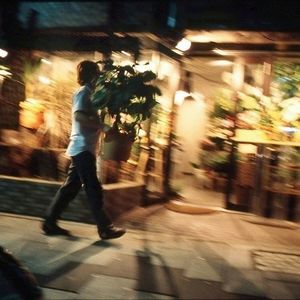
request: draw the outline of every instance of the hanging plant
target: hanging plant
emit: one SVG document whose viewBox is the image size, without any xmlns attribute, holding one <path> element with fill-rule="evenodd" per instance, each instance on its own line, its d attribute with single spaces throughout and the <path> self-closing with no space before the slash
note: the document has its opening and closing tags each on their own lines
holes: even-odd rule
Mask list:
<svg viewBox="0 0 300 300">
<path fill-rule="evenodd" d="M 138 72 L 134 65 L 129 65 L 121 66 L 113 64 L 111 60 L 103 62 L 103 70 L 97 81 L 95 91 L 92 97 L 92 104 L 98 109 L 102 110 L 103 115 L 107 114 L 114 120 L 112 126 L 117 132 L 129 135 L 134 139 L 136 138 L 138 130 L 141 126 L 141 123 L 150 117 L 153 109 L 158 103 L 155 98 L 162 93 L 159 88 L 150 82 L 156 79 L 156 74 L 151 71 Z"/>
<path fill-rule="evenodd" d="M 151 83 L 157 76 L 151 71 L 139 72 L 134 65 L 126 65 L 124 66 L 114 65 L 112 60 L 103 62 L 103 70 L 96 83 L 95 93 L 92 96 L 92 102 L 95 108 L 101 110 L 102 119 L 107 121 L 112 121 L 111 125 L 113 130 L 111 130 L 105 135 L 102 156 L 104 160 L 126 161 L 130 155 L 132 145 L 138 136 L 138 132 L 142 125 L 142 122 L 150 118 L 153 109 L 158 103 L 155 98 L 161 94 L 160 89 Z"/>
</svg>

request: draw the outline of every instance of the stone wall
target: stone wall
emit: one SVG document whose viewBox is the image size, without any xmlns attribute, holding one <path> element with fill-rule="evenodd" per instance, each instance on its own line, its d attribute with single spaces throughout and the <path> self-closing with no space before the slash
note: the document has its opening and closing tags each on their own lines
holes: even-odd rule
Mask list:
<svg viewBox="0 0 300 300">
<path fill-rule="evenodd" d="M 19 178 L 0 175 L 0 211 L 3 212 L 27 215 L 32 216 L 43 217 L 47 208 L 61 183 L 42 180 Z M 134 182 L 119 182 L 121 183 L 107 184 L 103 185 L 105 200 L 105 206 L 113 219 L 117 219 L 122 214 L 142 204 L 142 199 L 144 188 L 142 184 Z M 84 191 L 82 190 L 62 215 L 62 219 L 67 220 L 89 223 L 94 223 L 86 199 Z"/>
</svg>

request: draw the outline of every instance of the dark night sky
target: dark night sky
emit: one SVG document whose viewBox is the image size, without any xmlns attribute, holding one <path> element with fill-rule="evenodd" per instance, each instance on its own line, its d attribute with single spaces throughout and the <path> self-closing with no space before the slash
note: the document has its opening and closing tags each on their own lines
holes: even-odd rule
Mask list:
<svg viewBox="0 0 300 300">
<path fill-rule="evenodd" d="M 1 38 L 17 45 L 28 42 L 26 37 L 31 30 L 42 24 L 46 24 L 51 28 L 63 26 L 67 28 L 76 26 L 92 27 L 96 30 L 108 30 L 113 23 L 116 30 L 148 32 L 158 32 L 163 34 L 170 29 L 179 32 L 184 29 L 231 30 L 276 31 L 289 31 L 300 32 L 300 0 L 184 0 L 180 1 L 170 0 L 154 1 L 144 1 L 141 7 L 141 1 L 108 1 L 98 2 L 99 15 L 94 12 L 91 24 L 86 22 L 82 26 L 82 20 L 89 20 L 91 15 L 88 10 L 89 6 L 84 2 L 75 1 L 65 2 L 19 1 L 20 7 L 18 1 L 4 2 L 1 8 Z M 167 21 L 172 12 L 170 8 L 175 5 L 176 24 L 175 28 L 168 28 Z M 37 22 L 28 22 L 30 8 L 35 9 Z M 110 15 L 111 9 L 109 5 L 114 3 L 114 16 Z M 27 11 L 19 9 L 26 5 Z"/>
<path fill-rule="evenodd" d="M 33 9 L 38 9 L 39 18 L 43 18 L 52 17 L 52 27 L 57 25 L 53 19 L 62 18 L 66 27 L 66 20 L 70 19 L 70 26 L 74 26 L 74 22 L 82 23 L 83 18 L 85 21 L 85 27 L 88 19 L 92 24 L 100 25 L 105 19 L 105 11 L 113 3 L 118 12 L 116 22 L 122 21 L 122 25 L 132 21 L 133 15 L 138 20 L 141 15 L 158 11 L 159 13 L 154 19 L 150 18 L 154 22 L 159 22 L 160 26 L 167 26 L 167 19 L 171 13 L 172 7 L 176 6 L 177 26 L 193 29 L 230 29 L 269 30 L 279 31 L 282 30 L 299 31 L 300 27 L 300 0 L 176 0 L 150 1 L 144 0 L 142 7 L 140 1 L 98 1 L 94 4 L 77 1 L 59 2 L 52 2 L 20 1 L 20 8 L 25 5 L 27 9 L 22 9 L 17 16 L 12 15 L 17 12 L 16 4 L 6 3 L 1 9 L 7 8 L 11 12 L 7 12 L 2 16 L 8 21 L 12 21 L 16 17 L 20 20 L 26 20 L 31 5 Z M 141 27 L 146 26 L 145 18 L 142 19 Z M 58 14 L 54 14 L 56 8 Z M 157 20 L 162 17 L 165 20 Z M 149 23 L 146 28 L 149 29 Z M 92 11 L 89 10 L 91 6 Z"/>
<path fill-rule="evenodd" d="M 200 1 L 186 1 L 187 8 L 186 6 L 187 25 L 193 28 L 201 27 L 211 29 L 237 29 L 283 31 L 300 31 L 300 0 L 218 0 Z"/>
</svg>

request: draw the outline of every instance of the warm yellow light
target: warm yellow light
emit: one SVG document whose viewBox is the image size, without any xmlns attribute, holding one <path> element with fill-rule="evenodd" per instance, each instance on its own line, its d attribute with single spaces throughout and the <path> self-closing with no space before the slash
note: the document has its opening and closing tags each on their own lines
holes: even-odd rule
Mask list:
<svg viewBox="0 0 300 300">
<path fill-rule="evenodd" d="M 190 41 L 198 43 L 207 43 L 211 42 L 213 38 L 212 36 L 208 34 L 206 35 L 202 33 L 200 34 L 189 34 L 186 36 Z"/>
<path fill-rule="evenodd" d="M 185 98 L 190 95 L 190 94 L 185 91 L 179 90 L 178 91 L 177 90 L 175 94 L 175 98 L 174 100 L 175 104 L 179 106 L 183 104 L 181 103 L 183 103 Z"/>
<path fill-rule="evenodd" d="M 5 70 L 0 70 L 0 76 L 4 76 L 5 77 L 10 76 L 13 74 Z"/>
<path fill-rule="evenodd" d="M 257 96 L 257 97 L 261 98 L 263 96 L 262 92 L 263 94 L 262 88 L 256 87 L 246 84 L 245 85 L 245 89 L 246 93 L 250 94 L 251 95 Z M 270 98 L 268 97 L 264 97 L 264 101 L 268 101 L 268 102 L 270 101 L 266 98 Z"/>
<path fill-rule="evenodd" d="M 291 97 L 293 98 L 286 99 L 282 101 L 279 105 L 279 106 L 283 108 L 282 113 L 282 119 L 287 122 L 290 122 L 298 120 L 300 115 L 300 98 L 298 97 Z"/>
<path fill-rule="evenodd" d="M 264 132 L 261 130 L 254 130 L 240 129 L 236 129 L 235 136 L 236 139 L 238 140 L 247 142 L 248 141 L 250 142 L 263 141 L 267 139 L 265 132 Z"/>
<path fill-rule="evenodd" d="M 25 109 L 29 109 L 35 111 L 43 111 L 45 107 L 44 106 L 42 103 L 42 101 L 36 99 L 30 98 L 28 98 L 24 101 L 20 102 L 20 107 Z"/>
<path fill-rule="evenodd" d="M 185 38 L 182 38 L 177 44 L 175 48 L 181 51 L 186 51 L 190 49 L 191 45 L 191 41 Z"/>
<path fill-rule="evenodd" d="M 216 48 L 212 50 L 214 53 L 225 56 L 228 55 L 229 55 L 227 51 L 220 49 Z"/>
<path fill-rule="evenodd" d="M 119 53 L 113 52 L 112 55 L 113 57 L 119 59 L 121 57 Z"/>
<path fill-rule="evenodd" d="M 212 66 L 221 66 L 219 67 L 225 66 L 229 66 L 233 64 L 233 62 L 228 60 L 214 60 L 207 63 Z"/>
<path fill-rule="evenodd" d="M 222 72 L 221 77 L 222 81 L 229 85 L 232 85 L 232 73 L 228 72 Z"/>
<path fill-rule="evenodd" d="M 121 53 L 125 54 L 127 56 L 131 56 L 131 54 L 127 52 L 122 50 Z"/>
<path fill-rule="evenodd" d="M 252 144 L 240 144 L 239 143 L 238 148 L 239 153 L 246 153 L 244 154 L 251 153 L 256 154 L 257 152 L 257 146 L 256 146 Z"/>
<path fill-rule="evenodd" d="M 51 65 L 52 63 L 52 62 L 44 58 L 43 59 L 42 57 L 41 62 L 46 64 L 48 65 Z"/>
<path fill-rule="evenodd" d="M 132 65 L 133 64 L 132 61 L 128 60 L 122 60 L 120 63 L 120 65 L 124 66 L 128 65 Z"/>
<path fill-rule="evenodd" d="M 20 104 L 19 104 L 21 108 L 19 117 L 20 117 L 19 121 L 21 126 L 28 128 L 34 129 L 38 129 L 43 122 L 44 122 L 44 118 L 43 113 L 45 109 L 45 108 L 41 102 L 42 101 L 40 101 L 36 99 L 28 98 L 24 101 L 20 102 Z"/>
<path fill-rule="evenodd" d="M 298 120 L 299 116 L 299 113 L 297 111 L 287 108 L 282 111 L 282 117 L 283 121 L 288 122 L 290 122 Z"/>
<path fill-rule="evenodd" d="M 139 129 L 138 134 L 139 137 L 142 138 L 146 136 L 147 134 L 147 132 L 145 130 L 141 129 Z"/>
<path fill-rule="evenodd" d="M 163 79 L 167 76 L 169 75 L 167 74 L 172 74 L 172 67 L 173 67 L 171 63 L 167 61 L 162 60 L 159 65 L 158 74 L 158 79 Z"/>
<path fill-rule="evenodd" d="M 294 127 L 282 126 L 280 127 L 279 127 L 281 131 L 288 133 L 294 133 L 300 130 Z"/>
<path fill-rule="evenodd" d="M 49 85 L 51 84 L 51 80 L 48 78 L 44 76 L 39 76 L 38 78 L 40 82 L 44 84 Z"/>
<path fill-rule="evenodd" d="M 184 55 L 185 54 L 181 51 L 177 49 L 173 48 L 172 51 L 180 55 Z"/>
<path fill-rule="evenodd" d="M 238 63 L 234 63 L 233 70 L 232 80 L 232 84 L 233 88 L 237 90 L 241 89 L 242 85 L 243 85 L 244 77 L 244 68 L 242 64 Z"/>
<path fill-rule="evenodd" d="M 152 63 L 150 62 L 144 61 L 140 61 L 135 65 L 135 69 L 139 72 L 144 72 L 150 70 L 152 70 Z"/>
</svg>

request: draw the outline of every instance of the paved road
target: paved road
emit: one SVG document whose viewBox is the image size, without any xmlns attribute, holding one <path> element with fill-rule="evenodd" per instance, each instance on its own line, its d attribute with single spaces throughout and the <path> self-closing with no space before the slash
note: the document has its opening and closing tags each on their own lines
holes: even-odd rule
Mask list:
<svg viewBox="0 0 300 300">
<path fill-rule="evenodd" d="M 218 211 L 208 214 L 183 214 L 166 209 L 163 205 L 154 205 L 147 208 L 139 208 L 123 217 L 117 222 L 129 228 L 127 234 L 122 238 L 108 242 L 98 241 L 97 232 L 93 225 L 64 221 L 60 224 L 72 232 L 73 237 L 47 237 L 41 234 L 39 218 L 4 214 L 0 214 L 1 245 L 7 248 L 28 267 L 34 272 L 43 288 L 46 299 L 300 299 L 300 228 L 299 224 L 276 220 L 267 220 L 253 215 L 232 213 L 224 211 Z"/>
</svg>

